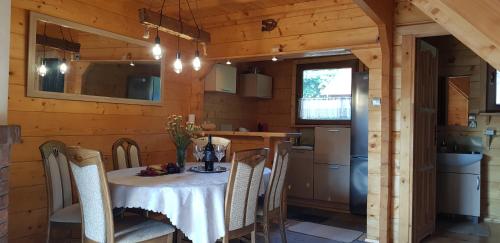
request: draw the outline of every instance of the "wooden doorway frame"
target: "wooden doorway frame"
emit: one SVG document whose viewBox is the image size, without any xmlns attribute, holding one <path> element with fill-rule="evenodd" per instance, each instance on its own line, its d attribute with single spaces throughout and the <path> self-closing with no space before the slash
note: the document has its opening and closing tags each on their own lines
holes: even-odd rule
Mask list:
<svg viewBox="0 0 500 243">
<path fill-rule="evenodd" d="M 415 72 L 416 44 L 417 38 L 432 37 L 436 36 L 451 35 L 437 23 L 431 23 L 398 28 L 395 32 L 402 36 L 402 40 L 401 89 L 401 133 L 400 137 L 401 141 L 400 154 L 399 218 L 399 242 L 404 243 L 408 243 L 412 242 L 412 211 L 413 201 L 412 203 L 413 173 L 413 132 L 415 115 L 414 106 L 414 99 L 413 90 L 415 83 Z"/>
</svg>

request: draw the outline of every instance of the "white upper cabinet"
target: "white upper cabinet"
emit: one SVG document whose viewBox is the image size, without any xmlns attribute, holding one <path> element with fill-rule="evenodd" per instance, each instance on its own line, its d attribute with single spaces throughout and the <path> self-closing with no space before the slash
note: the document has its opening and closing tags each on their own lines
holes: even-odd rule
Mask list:
<svg viewBox="0 0 500 243">
<path fill-rule="evenodd" d="M 241 96 L 246 97 L 268 98 L 272 98 L 272 77 L 266 75 L 255 73 L 245 74 L 240 75 L 241 89 Z"/>
<path fill-rule="evenodd" d="M 212 69 L 206 77 L 205 80 L 205 91 L 225 92 L 228 93 L 236 94 L 236 85 L 237 69 L 233 66 L 222 64 L 215 64 Z"/>
</svg>

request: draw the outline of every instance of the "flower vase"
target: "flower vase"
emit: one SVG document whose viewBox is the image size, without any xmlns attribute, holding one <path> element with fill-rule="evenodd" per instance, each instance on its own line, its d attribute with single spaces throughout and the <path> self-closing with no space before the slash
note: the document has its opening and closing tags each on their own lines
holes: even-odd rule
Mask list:
<svg viewBox="0 0 500 243">
<path fill-rule="evenodd" d="M 176 147 L 176 163 L 179 168 L 180 168 L 181 172 L 184 171 L 186 161 L 187 147 L 187 146 L 185 147 Z"/>
</svg>

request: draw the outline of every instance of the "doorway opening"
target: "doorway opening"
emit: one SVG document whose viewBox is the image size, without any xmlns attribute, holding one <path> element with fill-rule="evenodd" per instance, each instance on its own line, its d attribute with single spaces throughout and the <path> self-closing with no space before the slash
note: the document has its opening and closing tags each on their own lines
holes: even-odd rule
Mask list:
<svg viewBox="0 0 500 243">
<path fill-rule="evenodd" d="M 299 132 L 303 135 L 295 143 L 289 158 L 290 162 L 287 176 L 288 212 L 287 235 L 290 242 L 330 242 L 324 238 L 340 242 L 364 241 L 367 229 L 368 159 L 368 87 L 369 83 L 368 68 L 353 54 L 342 55 L 301 58 L 282 58 L 278 60 L 240 61 L 233 60 L 231 67 L 235 69 L 238 76 L 237 94 L 223 93 L 206 93 L 204 97 L 205 116 L 220 129 L 237 130 L 285 132 Z M 250 148 L 261 145 L 248 140 L 239 142 L 232 140 L 232 149 L 237 150 Z M 279 231 L 271 228 L 271 238 L 279 238 Z M 261 92 L 270 79 L 271 87 L 267 86 L 269 92 Z M 227 116 L 228 111 L 234 111 L 231 116 Z M 217 65 L 227 65 L 221 62 Z"/>
<path fill-rule="evenodd" d="M 474 242 L 498 236 L 499 226 L 490 222 L 495 221 L 496 213 L 488 207 L 490 201 L 494 201 L 491 192 L 495 190 L 492 185 L 496 184 L 490 176 L 496 174 L 490 165 L 495 152 L 489 149 L 488 133 L 495 134 L 494 125 L 496 121 L 493 114 L 486 112 L 487 108 L 489 84 L 493 82 L 493 73 L 484 60 L 451 35 L 420 38 L 405 36 L 403 46 L 413 54 L 414 63 L 409 86 L 402 86 L 402 97 L 406 93 L 412 106 L 408 112 L 411 121 L 407 133 L 409 141 L 412 146 L 409 152 L 410 160 L 408 171 L 410 175 L 409 202 L 410 242 L 432 242 L 436 240 L 467 241 Z"/>
</svg>

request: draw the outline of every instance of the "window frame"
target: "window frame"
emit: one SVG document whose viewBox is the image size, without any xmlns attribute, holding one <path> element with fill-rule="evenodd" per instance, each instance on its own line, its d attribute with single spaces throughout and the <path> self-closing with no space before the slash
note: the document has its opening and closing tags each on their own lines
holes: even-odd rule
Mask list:
<svg viewBox="0 0 500 243">
<path fill-rule="evenodd" d="M 358 71 L 359 67 L 359 62 L 357 59 L 350 60 L 335 61 L 323 62 L 298 64 L 296 64 L 296 82 L 295 107 L 295 124 L 300 126 L 301 125 L 350 125 L 352 120 L 313 120 L 301 119 L 299 115 L 299 99 L 302 98 L 303 90 L 303 71 L 307 70 L 316 69 L 325 69 L 348 68 L 352 68 L 351 79 L 351 85 L 353 81 L 353 77 L 354 73 Z M 351 98 L 352 96 L 352 84 L 351 86 Z M 351 101 L 351 109 L 352 107 L 352 99 Z"/>
<path fill-rule="evenodd" d="M 486 81 L 486 112 L 500 112 L 500 105 L 497 105 L 496 102 L 497 74 L 496 76 L 497 69 L 488 64 L 487 66 Z"/>
</svg>

